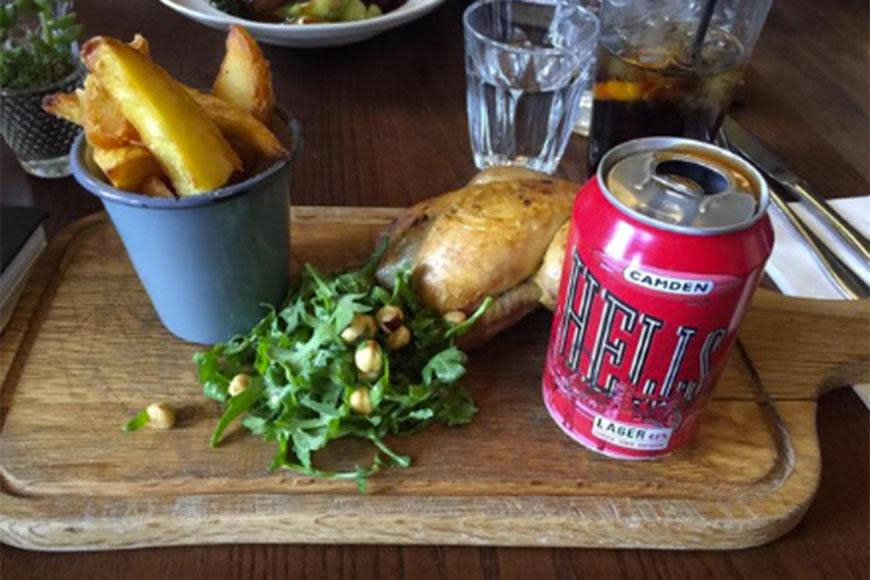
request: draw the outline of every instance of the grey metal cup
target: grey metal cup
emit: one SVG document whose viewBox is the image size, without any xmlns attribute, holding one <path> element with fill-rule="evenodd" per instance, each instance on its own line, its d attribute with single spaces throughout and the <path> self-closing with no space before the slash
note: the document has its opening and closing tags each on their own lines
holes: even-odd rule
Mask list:
<svg viewBox="0 0 870 580">
<path fill-rule="evenodd" d="M 90 163 L 88 147 L 82 134 L 74 141 L 70 157 L 74 176 L 83 187 L 100 198 L 119 234 L 136 271 L 165 327 L 176 336 L 191 342 L 212 344 L 246 332 L 266 313 L 264 305 L 278 306 L 285 296 L 289 283 L 289 183 L 292 161 L 298 156 L 302 142 L 301 128 L 294 119 L 288 122 L 292 140 L 292 149 L 289 155 L 247 180 L 210 192 L 178 199 L 153 198 L 140 194 L 120 191 L 108 185 Z"/>
</svg>

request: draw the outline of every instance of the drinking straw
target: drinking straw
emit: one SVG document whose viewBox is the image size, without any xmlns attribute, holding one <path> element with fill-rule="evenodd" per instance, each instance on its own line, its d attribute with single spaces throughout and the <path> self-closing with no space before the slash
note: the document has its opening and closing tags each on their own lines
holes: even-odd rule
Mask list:
<svg viewBox="0 0 870 580">
<path fill-rule="evenodd" d="M 694 38 L 691 50 L 691 64 L 697 64 L 706 35 L 716 6 L 717 0 L 707 0 L 702 13 L 699 25 Z"/>
<path fill-rule="evenodd" d="M 511 32 L 513 23 L 512 8 L 512 0 L 496 0 L 492 5 L 493 28 L 495 40 L 503 42 L 509 42 L 511 38 Z"/>
</svg>

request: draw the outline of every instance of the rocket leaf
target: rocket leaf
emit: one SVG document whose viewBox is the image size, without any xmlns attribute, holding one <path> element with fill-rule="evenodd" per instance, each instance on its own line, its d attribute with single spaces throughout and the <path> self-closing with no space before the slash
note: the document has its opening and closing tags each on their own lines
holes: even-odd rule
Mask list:
<svg viewBox="0 0 870 580">
<path fill-rule="evenodd" d="M 411 284 L 410 270 L 399 273 L 391 293 L 376 284 L 374 273 L 385 247 L 383 243 L 361 269 L 327 276 L 308 264 L 280 310 L 270 311 L 246 336 L 237 336 L 193 357 L 205 395 L 226 407 L 212 437 L 211 444 L 217 447 L 226 428 L 239 417 L 244 428 L 278 446 L 269 469 L 285 469 L 315 478 L 354 480 L 360 492 L 366 491 L 367 479 L 387 466 L 409 467 L 412 458 L 393 451 L 384 440 L 389 436 L 410 433 L 437 421 L 449 426 L 468 424 L 477 409 L 459 380 L 465 373 L 466 355 L 454 345 L 455 337 L 467 331 L 492 304 L 488 298 L 463 325 L 450 326 L 438 313 L 423 306 Z M 383 368 L 377 377 L 362 377 L 354 365 L 355 344 L 346 344 L 339 335 L 358 313 L 372 314 L 387 303 L 403 310 L 405 324 L 413 334 L 410 345 L 394 353 L 386 350 L 387 335 L 379 330 L 374 338 L 382 350 Z M 347 471 L 322 470 L 315 465 L 315 455 L 332 441 L 351 436 L 372 442 L 374 454 L 370 464 Z M 359 415 L 350 408 L 350 394 L 360 386 L 368 387 L 373 410 L 369 415 Z M 235 375 L 243 372 L 251 376 L 249 387 L 233 398 L 228 395 L 228 385 Z"/>
</svg>

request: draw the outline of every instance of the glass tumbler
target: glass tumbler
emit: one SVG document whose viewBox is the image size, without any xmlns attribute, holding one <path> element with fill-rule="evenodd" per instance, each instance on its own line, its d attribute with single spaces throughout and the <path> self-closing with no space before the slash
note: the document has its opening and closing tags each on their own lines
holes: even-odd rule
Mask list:
<svg viewBox="0 0 870 580">
<path fill-rule="evenodd" d="M 590 169 L 594 170 L 603 155 L 615 145 L 632 139 L 651 136 L 681 136 L 709 142 L 715 137 L 770 9 L 772 0 L 603 0 L 600 12 L 601 25 L 588 152 Z"/>
<path fill-rule="evenodd" d="M 70 175 L 69 154 L 72 143 L 79 132 L 79 128 L 73 124 L 55 117 L 46 112 L 42 108 L 43 99 L 48 95 L 58 92 L 69 92 L 81 86 L 84 75 L 84 68 L 78 65 L 75 70 L 65 78 L 45 87 L 18 90 L 0 89 L 0 133 L 15 155 L 22 168 L 31 175 L 44 178 L 58 178 Z"/>
<path fill-rule="evenodd" d="M 511 165 L 552 173 L 561 159 L 579 112 L 579 101 L 589 75 L 598 33 L 598 18 L 576 3 L 537 2 L 530 0 L 478 0 L 467 8 L 464 15 L 468 124 L 475 164 L 481 169 L 495 165 Z"/>
</svg>

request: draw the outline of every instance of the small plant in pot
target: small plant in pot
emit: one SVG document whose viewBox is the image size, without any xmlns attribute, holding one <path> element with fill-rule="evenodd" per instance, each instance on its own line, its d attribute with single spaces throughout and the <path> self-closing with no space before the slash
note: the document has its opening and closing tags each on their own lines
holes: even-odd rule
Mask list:
<svg viewBox="0 0 870 580">
<path fill-rule="evenodd" d="M 0 3 L 0 132 L 27 173 L 41 177 L 62 177 L 70 174 L 68 159 L 70 147 L 78 131 L 76 126 L 45 113 L 40 106 L 45 95 L 72 90 L 81 84 L 83 70 L 78 61 L 77 41 L 80 31 L 70 2 L 61 0 L 11 0 Z"/>
</svg>

